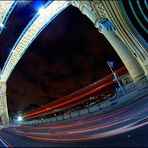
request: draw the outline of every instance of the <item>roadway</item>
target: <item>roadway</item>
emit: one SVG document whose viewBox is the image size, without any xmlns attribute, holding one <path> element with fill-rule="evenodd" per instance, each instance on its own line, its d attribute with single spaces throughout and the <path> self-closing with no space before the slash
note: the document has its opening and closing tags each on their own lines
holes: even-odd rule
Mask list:
<svg viewBox="0 0 148 148">
<path fill-rule="evenodd" d="M 9 146 L 18 147 L 71 147 L 75 146 L 75 147 L 79 146 L 84 147 L 116 147 L 148 147 L 148 140 L 147 136 L 148 132 L 148 95 L 133 103 L 121 108 L 108 113 L 104 113 L 103 115 L 93 114 L 91 116 L 83 118 L 79 117 L 80 118 L 70 119 L 63 121 L 56 122 L 52 122 L 47 125 L 25 126 L 13 126 L 5 128 L 1 128 L 0 132 L 1 146 L 2 142 Z"/>
</svg>

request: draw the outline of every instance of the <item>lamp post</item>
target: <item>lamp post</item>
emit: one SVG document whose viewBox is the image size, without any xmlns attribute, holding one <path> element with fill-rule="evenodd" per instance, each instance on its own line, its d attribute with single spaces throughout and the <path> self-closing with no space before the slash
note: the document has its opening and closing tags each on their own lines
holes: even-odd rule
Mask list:
<svg viewBox="0 0 148 148">
<path fill-rule="evenodd" d="M 114 79 L 117 83 L 122 94 L 123 93 L 125 92 L 125 89 L 121 84 L 119 80 L 119 77 L 117 73 L 113 70 L 114 64 L 114 62 L 108 62 L 107 60 L 107 63 L 114 77 Z"/>
</svg>

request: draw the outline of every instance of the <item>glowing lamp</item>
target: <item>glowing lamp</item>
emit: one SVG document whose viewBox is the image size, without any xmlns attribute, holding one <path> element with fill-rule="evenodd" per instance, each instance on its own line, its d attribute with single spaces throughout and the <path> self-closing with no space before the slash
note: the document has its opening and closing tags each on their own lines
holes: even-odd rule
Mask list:
<svg viewBox="0 0 148 148">
<path fill-rule="evenodd" d="M 19 122 L 23 120 L 23 119 L 20 115 L 17 119 L 18 122 L 19 120 Z"/>
<path fill-rule="evenodd" d="M 41 7 L 38 12 L 40 15 L 46 14 L 45 13 L 45 9 L 42 7 Z"/>
</svg>

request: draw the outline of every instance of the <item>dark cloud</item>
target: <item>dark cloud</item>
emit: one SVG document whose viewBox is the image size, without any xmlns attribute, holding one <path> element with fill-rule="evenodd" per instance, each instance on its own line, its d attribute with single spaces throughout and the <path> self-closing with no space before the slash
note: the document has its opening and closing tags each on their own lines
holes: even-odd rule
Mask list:
<svg viewBox="0 0 148 148">
<path fill-rule="evenodd" d="M 31 104 L 40 105 L 46 104 L 59 98 L 69 94 L 94 82 L 106 75 L 111 72 L 110 71 L 105 61 L 113 59 L 118 62 L 117 67 L 121 67 L 122 63 L 117 55 L 110 45 L 106 40 L 103 35 L 99 33 L 90 20 L 85 16 L 77 9 L 71 6 L 65 10 L 43 30 L 43 31 L 31 45 L 15 68 L 8 81 L 8 87 L 7 91 L 8 97 L 8 104 L 10 112 L 21 110 Z M 14 40 L 17 38 L 20 31 L 17 26 L 14 22 L 18 21 L 20 26 L 21 30 L 31 17 L 28 10 L 26 16 L 24 13 L 22 20 L 21 16 L 18 16 L 18 11 L 15 12 L 8 22 L 14 25 L 12 32 L 8 31 L 4 32 L 0 41 L 4 41 L 10 32 L 10 40 L 12 41 L 7 41 L 7 43 L 1 44 L 1 47 L 7 48 L 14 44 Z M 0 54 L 6 56 L 7 54 L 1 51 Z M 28 17 L 27 21 L 24 20 Z M 14 21 L 11 21 L 13 17 Z"/>
</svg>

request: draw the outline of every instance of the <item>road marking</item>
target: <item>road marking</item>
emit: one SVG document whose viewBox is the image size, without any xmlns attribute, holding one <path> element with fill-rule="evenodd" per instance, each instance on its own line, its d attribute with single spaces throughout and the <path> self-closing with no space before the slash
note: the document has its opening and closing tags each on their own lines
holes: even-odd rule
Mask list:
<svg viewBox="0 0 148 148">
<path fill-rule="evenodd" d="M 4 138 L 0 136 L 0 141 L 5 147 L 10 148 L 11 147 L 12 148 L 13 146 L 7 142 Z"/>
<path fill-rule="evenodd" d="M 9 147 L 3 142 L 0 138 L 0 142 L 6 147 Z"/>
</svg>

